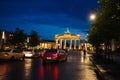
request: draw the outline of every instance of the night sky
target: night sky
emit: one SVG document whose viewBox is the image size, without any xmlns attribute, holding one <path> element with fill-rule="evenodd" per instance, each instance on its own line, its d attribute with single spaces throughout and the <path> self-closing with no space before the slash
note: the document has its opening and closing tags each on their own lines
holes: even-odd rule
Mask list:
<svg viewBox="0 0 120 80">
<path fill-rule="evenodd" d="M 67 27 L 69 28 L 71 33 L 74 34 L 80 34 L 82 39 L 85 39 L 85 37 L 90 27 L 90 24 L 89 15 L 91 12 L 93 8 L 97 8 L 98 7 L 97 0 L 0 0 L 0 29 L 3 30 L 11 31 L 15 31 L 16 27 L 19 27 L 20 29 L 24 29 L 25 33 L 30 34 L 31 30 L 33 30 L 37 31 L 40 36 L 42 36 L 42 38 L 48 40 L 54 40 L 54 35 L 57 34 L 62 34 L 66 31 Z"/>
</svg>

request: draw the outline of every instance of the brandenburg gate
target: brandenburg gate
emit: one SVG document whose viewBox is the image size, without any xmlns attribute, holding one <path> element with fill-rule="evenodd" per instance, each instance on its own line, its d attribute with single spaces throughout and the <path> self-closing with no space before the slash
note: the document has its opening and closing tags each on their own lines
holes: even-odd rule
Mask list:
<svg viewBox="0 0 120 80">
<path fill-rule="evenodd" d="M 80 45 L 80 34 L 71 34 L 68 28 L 67 27 L 67 31 L 63 34 L 56 34 L 55 36 L 56 48 L 63 49 L 61 48 L 65 49 L 79 49 L 81 48 Z M 66 43 L 67 40 L 71 41 L 70 42 L 69 47 L 67 48 Z M 74 47 L 72 48 L 72 43 L 74 40 Z M 78 44 L 77 46 L 77 42 L 78 40 Z M 78 46 L 78 48 L 75 47 Z M 63 43 L 64 41 L 64 45 Z"/>
</svg>

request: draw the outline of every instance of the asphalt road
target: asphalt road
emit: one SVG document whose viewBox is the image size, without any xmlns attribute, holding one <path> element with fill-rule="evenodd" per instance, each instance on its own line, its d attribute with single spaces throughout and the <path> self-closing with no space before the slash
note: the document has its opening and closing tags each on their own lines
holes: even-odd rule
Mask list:
<svg viewBox="0 0 120 80">
<path fill-rule="evenodd" d="M 89 55 L 85 55 L 87 56 L 85 58 L 82 52 L 70 52 L 68 56 L 68 60 L 66 62 L 54 63 L 48 63 L 44 65 L 43 66 L 42 62 L 40 58 L 28 58 L 24 60 L 26 61 L 1 61 L 0 64 L 0 80 L 100 80 L 97 77 L 96 72 L 95 74 L 95 70 L 93 66 L 93 65 L 89 59 Z"/>
</svg>

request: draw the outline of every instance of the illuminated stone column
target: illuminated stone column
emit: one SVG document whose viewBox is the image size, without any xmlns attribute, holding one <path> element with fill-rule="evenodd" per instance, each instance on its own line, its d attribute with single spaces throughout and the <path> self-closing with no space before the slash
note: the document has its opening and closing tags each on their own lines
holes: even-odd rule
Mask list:
<svg viewBox="0 0 120 80">
<path fill-rule="evenodd" d="M 76 49 L 76 40 L 74 40 L 74 49 Z"/>
<path fill-rule="evenodd" d="M 64 41 L 64 49 L 66 49 L 66 38 Z"/>
<path fill-rule="evenodd" d="M 70 41 L 70 49 L 72 49 L 72 38 Z"/>
<path fill-rule="evenodd" d="M 60 41 L 60 49 L 62 49 L 62 38 Z"/>
<path fill-rule="evenodd" d="M 87 43 L 85 43 L 85 50 L 87 50 Z"/>
<path fill-rule="evenodd" d="M 58 47 L 58 39 L 56 39 L 56 50 Z"/>
<path fill-rule="evenodd" d="M 115 51 L 115 41 L 116 40 L 112 39 L 111 44 L 111 50 L 114 51 Z"/>
<path fill-rule="evenodd" d="M 78 49 L 82 48 L 81 47 L 80 40 L 78 40 Z"/>
</svg>

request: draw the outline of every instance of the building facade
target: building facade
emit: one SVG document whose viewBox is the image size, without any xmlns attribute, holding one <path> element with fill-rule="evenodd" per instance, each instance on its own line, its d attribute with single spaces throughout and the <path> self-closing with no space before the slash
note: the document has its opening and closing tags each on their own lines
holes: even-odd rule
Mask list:
<svg viewBox="0 0 120 80">
<path fill-rule="evenodd" d="M 11 45 L 10 41 L 13 35 L 13 33 L 11 32 L 0 30 L 0 49 L 3 48 L 9 48 L 12 44 Z"/>
<path fill-rule="evenodd" d="M 58 48 L 61 49 L 81 49 L 80 38 L 80 34 L 71 34 L 68 28 L 67 27 L 67 31 L 63 34 L 56 34 L 55 37 L 55 44 L 56 42 L 55 48 L 58 49 Z M 67 46 L 67 41 L 70 41 L 69 46 Z M 73 43 L 73 41 L 74 41 L 74 42 Z"/>
<path fill-rule="evenodd" d="M 49 40 L 43 40 L 41 41 L 40 42 L 40 43 L 37 47 L 37 49 L 54 49 L 55 47 L 55 41 Z"/>
</svg>

